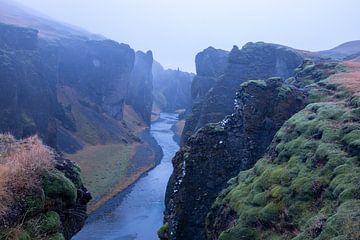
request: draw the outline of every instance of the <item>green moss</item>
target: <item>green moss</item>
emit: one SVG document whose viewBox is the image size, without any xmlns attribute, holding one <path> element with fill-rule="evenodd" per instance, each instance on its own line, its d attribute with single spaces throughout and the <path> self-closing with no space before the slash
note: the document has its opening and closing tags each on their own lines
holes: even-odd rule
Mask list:
<svg viewBox="0 0 360 240">
<path fill-rule="evenodd" d="M 222 232 L 220 236 L 219 235 L 219 240 L 235 240 L 233 239 L 240 240 L 247 240 L 251 239 L 255 240 L 259 239 L 259 235 L 255 229 L 245 227 L 241 227 L 235 226 L 237 227 L 230 228 L 229 230 Z"/>
<path fill-rule="evenodd" d="M 262 87 L 266 87 L 267 85 L 265 81 L 263 80 L 251 80 L 247 81 L 241 84 L 240 86 L 243 88 L 245 88 L 249 86 L 249 85 L 253 85 Z"/>
<path fill-rule="evenodd" d="M 44 235 L 49 236 L 53 234 L 55 234 L 59 232 L 61 225 L 60 216 L 55 212 L 51 211 L 46 213 L 37 215 L 37 217 L 28 220 L 25 225 L 26 230 L 29 232 L 32 237 L 36 239 L 37 238 Z"/>
<path fill-rule="evenodd" d="M 279 220 L 280 216 L 284 209 L 282 204 L 281 203 L 269 202 L 259 213 L 259 219 L 270 224 L 273 223 L 274 223 Z"/>
<path fill-rule="evenodd" d="M 65 240 L 65 238 L 63 234 L 59 233 L 55 234 L 49 237 L 49 240 Z"/>
<path fill-rule="evenodd" d="M 60 217 L 57 212 L 52 211 L 45 213 L 40 222 L 41 223 L 41 227 L 40 228 L 42 232 L 51 233 L 56 233 L 60 228 L 61 223 L 60 218 Z"/>
<path fill-rule="evenodd" d="M 52 170 L 47 173 L 43 178 L 43 187 L 45 194 L 46 198 L 55 199 L 60 199 L 66 204 L 70 205 L 75 204 L 77 197 L 77 190 L 74 184 L 69 179 L 64 176 L 64 174 L 57 170 Z"/>
<path fill-rule="evenodd" d="M 257 193 L 253 198 L 252 202 L 257 206 L 265 206 L 267 202 L 268 197 L 268 193 L 266 192 L 259 192 L 261 193 Z"/>
<path fill-rule="evenodd" d="M 325 226 L 319 237 L 320 240 L 331 239 L 337 237 L 343 237 L 346 239 L 359 239 L 360 235 L 360 200 L 352 200 L 344 203 L 340 205 L 336 213 L 332 216 L 327 219 Z"/>
<path fill-rule="evenodd" d="M 166 238 L 164 237 L 168 234 L 169 228 L 169 224 L 167 223 L 165 223 L 158 231 L 157 233 L 159 238 L 161 239 Z"/>
<path fill-rule="evenodd" d="M 315 239 L 309 232 L 320 234 L 317 240 L 337 238 L 352 239 L 360 239 L 349 235 L 357 232 L 355 224 L 360 222 L 352 219 L 360 216 L 360 208 L 357 203 L 351 207 L 352 211 L 344 211 L 350 208 L 349 202 L 355 203 L 360 195 L 360 162 L 357 148 L 360 137 L 360 121 L 353 116 L 351 121 L 346 120 L 350 111 L 354 116 L 354 109 L 349 109 L 346 103 L 340 103 L 328 102 L 311 104 L 287 121 L 276 135 L 270 148 L 271 157 L 266 157 L 258 161 L 253 168 L 240 173 L 235 182 L 217 200 L 218 205 L 225 204 L 230 207 L 238 213 L 239 219 L 235 226 L 222 233 L 220 239 L 294 239 Z M 327 231 L 316 230 L 319 216 L 323 216 L 324 227 Z M 342 223 L 346 222 L 348 217 L 352 230 L 346 230 Z M 294 231 L 300 233 L 294 235 Z M 313 218 L 313 222 L 308 220 Z"/>
<path fill-rule="evenodd" d="M 30 195 L 25 198 L 26 205 L 28 210 L 33 213 L 34 212 L 42 211 L 45 205 L 45 194 L 43 190 L 44 189 L 40 189 L 36 191 L 35 191 Z"/>
</svg>

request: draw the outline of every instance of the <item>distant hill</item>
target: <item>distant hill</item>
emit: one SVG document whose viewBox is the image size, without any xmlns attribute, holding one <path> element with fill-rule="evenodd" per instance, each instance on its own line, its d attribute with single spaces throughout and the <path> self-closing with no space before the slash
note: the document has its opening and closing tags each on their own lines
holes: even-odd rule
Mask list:
<svg viewBox="0 0 360 240">
<path fill-rule="evenodd" d="M 52 19 L 48 17 L 43 14 L 22 5 L 14 1 L 10 0 L 0 0 L 0 22 L 8 24 L 18 25 L 19 26 L 33 28 L 39 30 L 39 35 L 43 37 L 51 38 L 68 37 L 84 37 L 89 39 L 96 40 L 105 39 L 102 36 L 95 34 L 90 33 L 85 30 L 75 26 L 68 24 L 59 22 Z"/>
<path fill-rule="evenodd" d="M 318 52 L 318 53 L 322 55 L 322 56 L 329 57 L 337 59 L 344 59 L 350 56 L 360 55 L 360 40 L 356 40 L 354 41 L 350 41 L 342 44 L 332 49 Z"/>
</svg>

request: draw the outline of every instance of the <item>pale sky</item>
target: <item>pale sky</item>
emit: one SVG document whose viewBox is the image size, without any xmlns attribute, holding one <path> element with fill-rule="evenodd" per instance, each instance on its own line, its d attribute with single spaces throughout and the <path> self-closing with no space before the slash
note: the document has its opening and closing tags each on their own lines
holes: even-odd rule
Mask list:
<svg viewBox="0 0 360 240">
<path fill-rule="evenodd" d="M 152 50 L 156 59 L 165 67 L 174 68 L 179 68 L 186 71 L 195 71 L 194 59 L 196 54 L 209 46 L 229 50 L 235 45 L 241 46 L 250 41 L 262 41 L 282 44 L 305 50 L 321 50 L 328 49 L 347 41 L 360 39 L 360 0 L 50 0 L 16 0 L 55 19 L 82 27 L 91 32 L 100 34 L 116 41 L 126 43 L 136 50 Z"/>
</svg>

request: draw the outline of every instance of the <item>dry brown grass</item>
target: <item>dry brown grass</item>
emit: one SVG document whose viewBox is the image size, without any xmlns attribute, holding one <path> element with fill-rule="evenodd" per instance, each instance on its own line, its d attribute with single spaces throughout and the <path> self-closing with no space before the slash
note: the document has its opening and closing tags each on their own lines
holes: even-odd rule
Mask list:
<svg viewBox="0 0 360 240">
<path fill-rule="evenodd" d="M 2 149 L 0 157 L 0 216 L 5 214 L 13 204 L 19 201 L 40 183 L 40 178 L 42 174 L 53 166 L 53 152 L 43 144 L 41 140 L 36 136 L 19 141 L 15 141 L 10 135 L 0 135 L 0 140 L 4 140 L 8 139 L 10 141 L 1 141 Z"/>
<path fill-rule="evenodd" d="M 336 74 L 331 78 L 331 82 L 337 84 L 338 84 L 344 87 L 349 91 L 355 95 L 360 96 L 360 62 L 354 61 L 346 61 L 348 62 L 344 62 L 344 64 L 346 68 L 346 72 Z"/>
</svg>

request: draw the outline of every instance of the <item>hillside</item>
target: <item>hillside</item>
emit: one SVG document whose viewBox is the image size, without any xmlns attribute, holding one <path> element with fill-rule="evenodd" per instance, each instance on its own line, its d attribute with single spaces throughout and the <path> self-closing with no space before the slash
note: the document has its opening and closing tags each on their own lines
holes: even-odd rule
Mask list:
<svg viewBox="0 0 360 240">
<path fill-rule="evenodd" d="M 332 49 L 324 51 L 318 52 L 322 56 L 334 58 L 340 60 L 350 57 L 354 55 L 359 55 L 360 53 L 360 40 L 355 40 L 357 41 L 352 41 L 344 43 Z"/>
<path fill-rule="evenodd" d="M 78 27 L 56 21 L 45 15 L 36 11 L 26 7 L 20 4 L 15 1 L 9 0 L 0 0 L 0 22 L 39 30 L 40 36 L 48 38 L 80 38 L 86 38 L 96 40 L 100 40 L 105 38 L 102 36 L 90 33 Z"/>
</svg>

